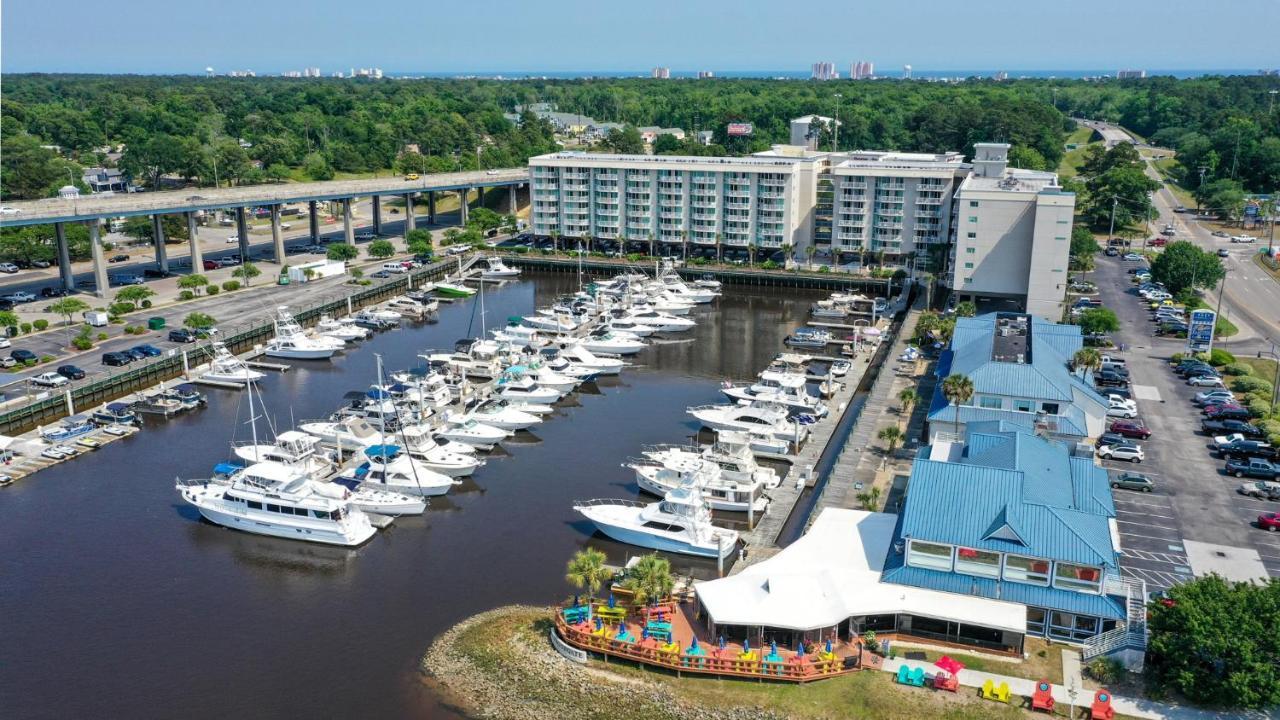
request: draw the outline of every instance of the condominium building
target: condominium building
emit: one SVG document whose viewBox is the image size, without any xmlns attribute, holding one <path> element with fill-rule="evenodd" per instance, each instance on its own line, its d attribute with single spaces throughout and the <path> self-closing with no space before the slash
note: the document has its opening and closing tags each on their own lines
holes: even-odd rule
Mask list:
<svg viewBox="0 0 1280 720">
<path fill-rule="evenodd" d="M 834 80 L 839 79 L 839 74 L 835 67 L 835 63 L 823 61 L 811 64 L 811 79 L 818 80 Z"/>
<path fill-rule="evenodd" d="M 851 64 L 849 78 L 855 80 L 870 79 L 874 77 L 874 63 L 867 61 L 859 61 Z"/>
<path fill-rule="evenodd" d="M 809 242 L 812 227 L 809 218 L 822 157 L 796 153 L 727 158 L 713 157 L 622 155 L 561 152 L 530 158 L 533 231 L 539 235 L 582 236 L 631 242 L 688 243 L 693 246 L 714 247 L 719 241 L 724 248 L 780 248 L 784 245 L 801 246 Z"/>
</svg>

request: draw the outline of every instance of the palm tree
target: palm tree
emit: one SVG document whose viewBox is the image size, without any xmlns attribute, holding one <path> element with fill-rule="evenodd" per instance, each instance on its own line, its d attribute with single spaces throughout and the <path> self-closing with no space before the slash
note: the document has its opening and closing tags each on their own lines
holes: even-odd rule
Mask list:
<svg viewBox="0 0 1280 720">
<path fill-rule="evenodd" d="M 689 231 L 686 229 L 681 231 L 682 247 L 682 260 L 687 262 L 687 253 L 689 237 Z"/>
<path fill-rule="evenodd" d="M 951 404 L 955 405 L 955 432 L 958 436 L 958 424 L 959 406 L 968 402 L 972 399 L 974 391 L 973 383 L 967 376 L 957 373 L 946 377 L 942 384 L 942 391 L 944 396 Z"/>
<path fill-rule="evenodd" d="M 590 598 L 594 598 L 601 586 L 611 575 L 611 571 L 605 567 L 606 555 L 602 552 L 592 548 L 586 548 L 575 553 L 567 565 L 565 579 L 576 588 L 587 589 Z"/>
<path fill-rule="evenodd" d="M 791 258 L 791 251 L 793 247 L 791 243 L 782 243 L 781 248 L 784 254 L 783 268 L 786 269 L 787 263 Z"/>
<path fill-rule="evenodd" d="M 581 237 L 584 246 L 587 252 L 590 253 L 593 238 L 590 232 L 584 232 Z"/>
<path fill-rule="evenodd" d="M 1095 348 L 1082 348 L 1075 352 L 1072 358 L 1072 364 L 1075 370 L 1079 372 L 1083 375 L 1085 371 L 1095 371 L 1101 367 L 1101 353 Z"/>
<path fill-rule="evenodd" d="M 757 246 L 754 241 L 749 241 L 747 246 L 748 254 L 749 267 L 754 267 L 754 259 Z"/>
<path fill-rule="evenodd" d="M 635 602 L 639 604 L 662 600 L 670 595 L 674 587 L 674 580 L 671 573 L 670 562 L 656 553 L 641 557 L 629 571 L 628 577 L 623 581 L 623 586 L 632 592 Z"/>
<path fill-rule="evenodd" d="M 557 229 L 550 231 L 549 235 L 552 240 L 553 244 L 553 250 L 559 250 L 559 239 L 561 235 L 560 231 Z"/>
<path fill-rule="evenodd" d="M 805 248 L 806 260 L 807 258 L 808 269 L 813 270 L 813 259 L 817 252 L 817 248 L 815 244 L 810 244 Z"/>
<path fill-rule="evenodd" d="M 902 430 L 896 425 L 892 425 L 883 428 L 877 433 L 877 437 L 886 444 L 885 459 L 892 455 L 898 444 L 904 437 Z"/>
<path fill-rule="evenodd" d="M 656 248 L 656 238 L 655 234 L 651 230 L 648 234 L 648 236 L 650 251 L 649 253 L 650 257 L 654 257 L 657 255 Z"/>
<path fill-rule="evenodd" d="M 913 407 L 919 400 L 919 396 L 915 389 L 911 388 L 906 388 L 899 393 L 898 398 L 902 409 L 901 414 L 909 416 Z"/>
</svg>

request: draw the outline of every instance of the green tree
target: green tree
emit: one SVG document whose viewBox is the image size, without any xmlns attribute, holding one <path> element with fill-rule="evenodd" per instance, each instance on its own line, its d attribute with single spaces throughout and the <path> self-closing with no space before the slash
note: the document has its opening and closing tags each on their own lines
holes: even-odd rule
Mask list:
<svg viewBox="0 0 1280 720">
<path fill-rule="evenodd" d="M 684 148 L 683 143 L 673 135 L 667 134 L 659 134 L 655 139 L 653 145 L 653 153 L 656 155 L 681 154 Z"/>
<path fill-rule="evenodd" d="M 334 172 L 327 159 L 320 152 L 312 152 L 307 155 L 303 163 L 303 171 L 313 180 L 321 181 L 334 179 Z"/>
<path fill-rule="evenodd" d="M 554 229 L 550 231 L 549 236 L 553 244 L 553 250 L 560 250 L 560 244 L 559 242 L 561 235 L 560 231 L 558 229 Z"/>
<path fill-rule="evenodd" d="M 956 318 L 975 317 L 977 312 L 976 305 L 973 301 L 964 301 L 957 304 L 955 310 L 954 314 Z"/>
<path fill-rule="evenodd" d="M 1228 220 L 1239 220 L 1242 216 L 1246 197 L 1243 186 L 1239 181 L 1224 178 L 1209 182 L 1195 190 L 1194 195 L 1203 210 Z"/>
<path fill-rule="evenodd" d="M 674 588 L 674 583 L 669 560 L 655 553 L 641 557 L 629 570 L 622 586 L 631 591 L 636 603 L 642 604 L 661 601 L 669 597 Z"/>
<path fill-rule="evenodd" d="M 90 309 L 90 305 L 81 299 L 73 297 L 64 297 L 48 305 L 48 311 L 66 319 L 64 324 L 67 334 L 66 345 L 71 346 L 70 329 L 74 321 L 74 317 Z M 17 323 L 16 314 L 12 318 L 12 322 L 8 322 L 9 318 L 2 317 L 4 313 L 0 313 L 0 326 L 7 327 Z"/>
<path fill-rule="evenodd" d="M 1072 358 L 1072 365 L 1078 371 L 1097 371 L 1101 366 L 1101 353 L 1095 348 L 1082 348 L 1075 352 Z"/>
<path fill-rule="evenodd" d="M 1214 706 L 1261 709 L 1280 705 L 1280 638 L 1274 630 L 1280 626 L 1280 583 L 1274 578 L 1262 583 L 1230 582 L 1214 574 L 1177 584 L 1168 590 L 1170 603 L 1154 603 L 1150 605 L 1148 626 L 1151 633 L 1144 670 L 1154 682 L 1197 703 Z"/>
<path fill-rule="evenodd" d="M 250 284 L 250 280 L 261 275 L 261 270 L 255 264 L 248 262 L 244 262 L 231 273 L 233 277 L 243 278 L 246 288 Z"/>
<path fill-rule="evenodd" d="M 273 163 L 266 167 L 264 174 L 265 178 L 272 182 L 280 182 L 286 179 L 290 176 L 290 170 L 288 166 L 282 163 Z"/>
<path fill-rule="evenodd" d="M 885 458 L 891 457 L 904 436 L 902 430 L 896 425 L 891 425 L 880 429 L 877 433 L 877 438 L 881 440 L 885 445 Z"/>
<path fill-rule="evenodd" d="M 614 153 L 627 154 L 643 154 L 645 150 L 645 144 L 638 130 L 633 126 L 629 124 L 620 129 L 616 128 L 609 131 L 602 143 L 604 147 Z"/>
<path fill-rule="evenodd" d="M 1078 323 L 1083 333 L 1087 335 L 1105 334 L 1116 332 L 1119 328 L 1119 321 L 1114 311 L 1106 308 L 1090 308 L 1083 311 L 1079 316 Z"/>
<path fill-rule="evenodd" d="M 7 125 L 4 132 L 4 152 L 0 154 L 0 199 L 35 199 L 55 196 L 60 187 L 67 184 L 75 185 L 83 190 L 82 169 L 78 164 L 60 157 L 55 151 L 43 147 L 39 139 L 20 130 L 11 134 Z M 6 97 L 6 105 L 11 103 Z"/>
<path fill-rule="evenodd" d="M 1092 226 L 1098 228 L 1110 228 L 1113 212 L 1115 228 L 1127 228 L 1142 224 L 1156 214 L 1151 202 L 1151 194 L 1160 188 L 1160 184 L 1148 178 L 1141 166 L 1118 166 L 1086 180 L 1087 193 L 1083 211 Z"/>
<path fill-rule="evenodd" d="M 959 433 L 958 423 L 959 419 L 959 406 L 971 402 L 974 392 L 974 386 L 972 380 L 963 374 L 956 373 L 944 378 L 942 385 L 942 392 L 947 401 L 955 407 L 955 418 L 954 422 L 955 434 Z"/>
<path fill-rule="evenodd" d="M 326 251 L 326 256 L 328 260 L 335 261 L 347 261 L 354 260 L 358 255 L 358 251 L 355 246 L 344 243 L 334 243 L 329 245 Z"/>
<path fill-rule="evenodd" d="M 812 270 L 813 264 L 813 259 L 817 252 L 817 246 L 811 243 L 806 246 L 804 251 L 809 269 Z"/>
<path fill-rule="evenodd" d="M 127 303 L 136 306 L 156 295 L 155 291 L 144 285 L 131 285 L 121 289 L 116 293 L 115 298 L 116 302 Z"/>
<path fill-rule="evenodd" d="M 212 327 L 216 324 L 215 318 L 210 315 L 199 312 L 192 312 L 185 316 L 183 322 L 186 327 L 195 330 L 206 330 Z"/>
<path fill-rule="evenodd" d="M 909 416 L 913 408 L 919 401 L 919 396 L 917 392 L 914 388 L 905 388 L 898 394 L 898 398 L 901 408 L 901 414 L 905 416 Z"/>
<path fill-rule="evenodd" d="M 0 311 L 0 327 L 8 328 L 11 327 L 18 327 L 20 320 L 17 314 L 11 311 Z M 70 317 L 67 321 L 70 322 Z"/>
<path fill-rule="evenodd" d="M 182 289 L 192 290 L 196 294 L 200 294 L 205 286 L 209 285 L 209 281 L 207 277 L 201 274 L 195 273 L 178 278 L 177 286 Z"/>
<path fill-rule="evenodd" d="M 367 247 L 367 253 L 370 257 L 379 259 L 388 258 L 395 254 L 395 249 L 391 242 L 387 240 L 373 240 Z"/>
<path fill-rule="evenodd" d="M 1168 292 L 1175 295 L 1188 288 L 1212 289 L 1224 278 L 1225 272 L 1220 260 L 1214 253 L 1202 249 L 1188 241 L 1175 241 L 1167 245 L 1165 249 L 1151 264 L 1152 279 L 1165 284 Z"/>
<path fill-rule="evenodd" d="M 406 246 L 409 252 L 415 255 L 429 255 L 433 254 L 433 240 L 431 231 L 423 228 L 420 228 L 409 231 L 405 236 Z"/>
<path fill-rule="evenodd" d="M 1077 269 L 1087 272 L 1094 267 L 1095 256 L 1100 248 L 1090 229 L 1083 225 L 1075 225 L 1072 229 L 1069 254 L 1071 261 Z"/>
<path fill-rule="evenodd" d="M 126 219 L 122 233 L 138 241 L 150 242 L 154 240 L 154 230 L 151 216 L 135 216 Z M 176 215 L 161 215 L 161 225 L 166 241 L 175 240 L 183 240 L 189 238 L 187 225 L 181 217 Z"/>
<path fill-rule="evenodd" d="M 569 561 L 566 570 L 566 581 L 578 589 L 586 589 L 590 598 L 594 598 L 602 585 L 611 577 L 612 573 L 605 565 L 606 557 L 604 553 L 593 548 L 588 547 L 575 553 Z"/>
</svg>

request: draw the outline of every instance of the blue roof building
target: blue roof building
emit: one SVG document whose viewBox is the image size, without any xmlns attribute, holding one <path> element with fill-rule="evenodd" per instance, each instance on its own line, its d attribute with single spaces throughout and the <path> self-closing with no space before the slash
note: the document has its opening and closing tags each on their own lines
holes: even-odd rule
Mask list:
<svg viewBox="0 0 1280 720">
<path fill-rule="evenodd" d="M 939 379 L 958 373 L 970 378 L 974 386 L 974 396 L 962 406 L 951 405 L 943 394 L 941 381 L 936 386 L 928 414 L 931 441 L 938 439 L 938 433 L 964 434 L 964 427 L 970 423 L 1002 420 L 1031 425 L 1050 437 L 1072 442 L 1104 433 L 1108 402 L 1094 390 L 1087 374 L 1074 373 L 1069 365 L 1074 353 L 1084 345 L 1079 326 L 1052 323 L 1035 316 L 1018 313 L 991 313 L 957 320 L 950 347 L 941 356 L 937 372 Z"/>
<path fill-rule="evenodd" d="M 1126 594 L 1134 591 L 1119 575 L 1119 538 L 1107 472 L 1087 457 L 1074 456 L 1067 444 L 1037 435 L 1032 424 L 1001 420 L 973 420 L 967 423 L 965 443 L 938 442 L 922 450 L 913 467 L 895 544 L 886 561 L 883 582 L 1018 603 L 1027 606 L 1027 633 L 1077 643 L 1110 629 L 1126 617 Z M 1052 378 L 1023 377 L 1019 381 L 1059 387 Z"/>
</svg>

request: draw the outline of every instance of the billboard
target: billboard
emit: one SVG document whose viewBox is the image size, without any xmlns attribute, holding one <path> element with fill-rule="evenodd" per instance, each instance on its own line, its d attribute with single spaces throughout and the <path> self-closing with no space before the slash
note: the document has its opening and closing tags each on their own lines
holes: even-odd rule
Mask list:
<svg viewBox="0 0 1280 720">
<path fill-rule="evenodd" d="M 749 136 L 753 134 L 753 125 L 750 123 L 729 123 L 727 127 L 727 135 L 731 137 L 738 136 Z"/>
<path fill-rule="evenodd" d="M 1211 350 L 1216 319 L 1216 311 L 1199 309 L 1191 312 L 1187 336 L 1187 349 L 1191 352 L 1206 352 Z"/>
</svg>

